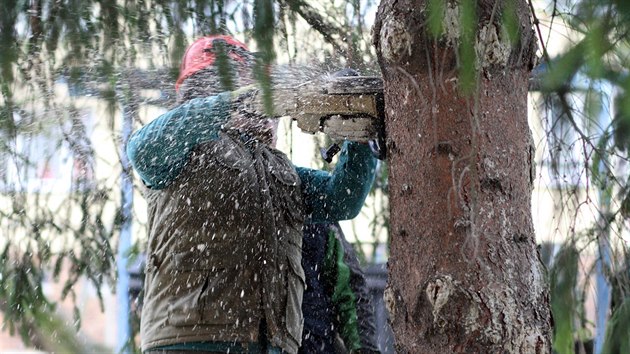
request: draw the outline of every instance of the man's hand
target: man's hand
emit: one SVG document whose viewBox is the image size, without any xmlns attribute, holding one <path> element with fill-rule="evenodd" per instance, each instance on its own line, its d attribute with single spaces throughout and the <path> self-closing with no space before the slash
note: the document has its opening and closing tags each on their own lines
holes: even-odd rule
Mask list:
<svg viewBox="0 0 630 354">
<path fill-rule="evenodd" d="M 243 97 L 249 97 L 254 91 L 258 91 L 259 87 L 255 84 L 251 84 L 251 85 L 244 86 L 237 89 L 233 91 L 231 91 L 231 97 L 233 101 L 243 99 Z"/>
<path fill-rule="evenodd" d="M 253 84 L 238 89 L 231 92 L 232 104 L 233 110 L 251 116 L 258 116 L 266 118 L 278 118 L 291 115 L 292 116 L 296 114 L 296 94 L 294 90 L 280 89 L 273 91 L 273 113 L 269 115 L 266 111 L 264 105 L 261 91 L 259 85 Z"/>
<path fill-rule="evenodd" d="M 232 115 L 236 114 L 243 117 L 258 118 L 268 118 L 264 116 L 264 108 L 260 100 L 260 89 L 257 85 L 254 84 L 248 85 L 231 92 L 232 108 Z"/>
</svg>

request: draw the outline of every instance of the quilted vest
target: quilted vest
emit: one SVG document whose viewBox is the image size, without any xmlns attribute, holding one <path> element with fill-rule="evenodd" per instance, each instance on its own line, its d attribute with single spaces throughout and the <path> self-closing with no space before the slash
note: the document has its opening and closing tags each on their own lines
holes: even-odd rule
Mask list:
<svg viewBox="0 0 630 354">
<path fill-rule="evenodd" d="M 176 343 L 213 341 L 254 342 L 258 340 L 261 321 L 265 321 L 269 343 L 289 353 L 296 353 L 301 341 L 303 322 L 301 306 L 305 280 L 301 262 L 303 207 L 299 178 L 292 164 L 284 154 L 254 140 L 245 143 L 237 136 L 221 132 L 219 139 L 202 145 L 195 149 L 183 171 L 173 183 L 161 190 L 147 190 L 149 241 L 141 331 L 143 350 Z"/>
</svg>

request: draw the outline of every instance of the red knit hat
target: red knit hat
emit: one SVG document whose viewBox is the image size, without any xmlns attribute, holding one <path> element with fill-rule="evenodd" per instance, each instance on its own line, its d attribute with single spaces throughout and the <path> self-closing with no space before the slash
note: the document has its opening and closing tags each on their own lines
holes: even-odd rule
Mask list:
<svg viewBox="0 0 630 354">
<path fill-rule="evenodd" d="M 240 48 L 246 51 L 249 51 L 246 45 L 230 36 L 226 35 L 214 35 L 205 37 L 199 38 L 188 47 L 182 59 L 182 62 L 180 66 L 180 74 L 176 82 L 175 88 L 177 92 L 181 84 L 184 80 L 199 71 L 212 65 L 215 61 L 216 55 L 212 49 L 214 40 L 220 40 L 225 42 L 229 45 Z M 228 51 L 228 56 L 232 59 L 243 63 L 246 59 L 244 58 L 233 51 Z"/>
</svg>

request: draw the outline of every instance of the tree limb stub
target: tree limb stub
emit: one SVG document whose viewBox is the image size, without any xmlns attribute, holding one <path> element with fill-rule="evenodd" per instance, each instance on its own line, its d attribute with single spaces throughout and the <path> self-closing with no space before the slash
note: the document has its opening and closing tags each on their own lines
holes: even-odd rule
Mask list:
<svg viewBox="0 0 630 354">
<path fill-rule="evenodd" d="M 343 37 L 344 35 L 342 29 L 337 27 L 323 18 L 319 12 L 305 2 L 300 0 L 282 0 L 280 2 L 290 7 L 288 8 L 297 13 L 310 25 L 321 34 L 326 42 L 332 45 L 334 49 L 340 52 L 344 52 L 342 47 L 334 37 L 335 36 Z"/>
</svg>

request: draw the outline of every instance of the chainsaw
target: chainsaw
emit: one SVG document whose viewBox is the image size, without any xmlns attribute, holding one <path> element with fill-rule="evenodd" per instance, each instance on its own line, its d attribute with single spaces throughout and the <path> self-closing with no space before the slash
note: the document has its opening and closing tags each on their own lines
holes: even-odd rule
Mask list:
<svg viewBox="0 0 630 354">
<path fill-rule="evenodd" d="M 313 134 L 322 132 L 330 136 L 334 141 L 347 140 L 367 142 L 376 158 L 383 160 L 386 158 L 385 140 L 383 87 L 382 78 L 373 76 L 349 76 L 335 77 L 331 76 L 306 82 L 292 87 L 275 87 L 273 93 L 273 116 L 277 117 L 286 116 L 291 116 L 301 130 Z M 321 151 L 323 159 L 330 163 L 334 155 L 341 150 L 336 143 L 330 147 Z M 249 101 L 254 105 L 253 110 L 263 111 L 262 101 L 257 92 L 256 99 Z"/>
</svg>

